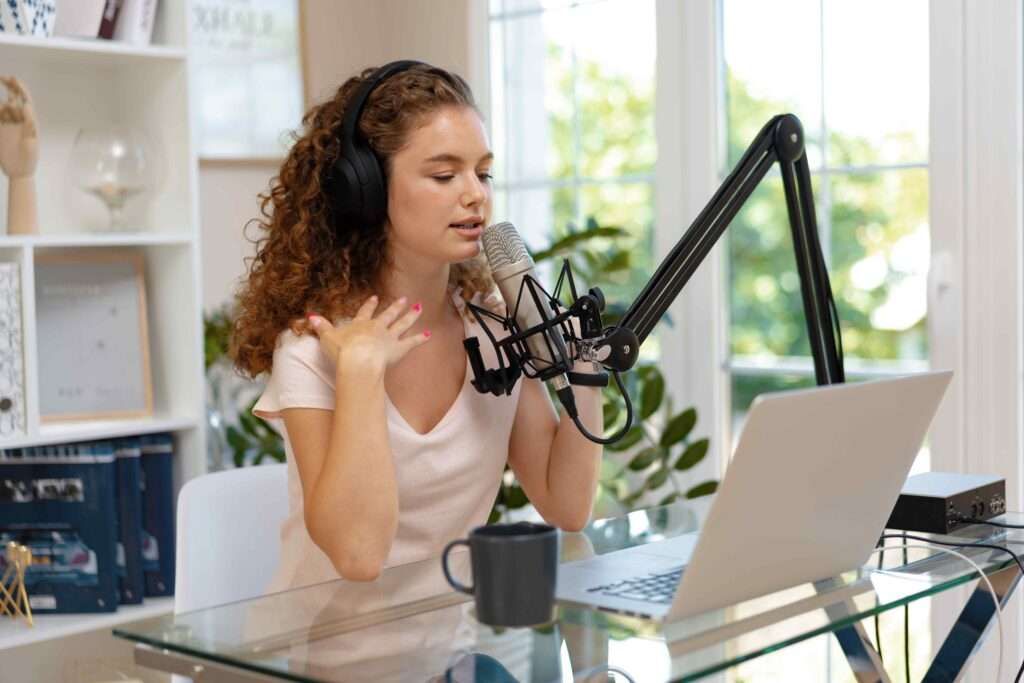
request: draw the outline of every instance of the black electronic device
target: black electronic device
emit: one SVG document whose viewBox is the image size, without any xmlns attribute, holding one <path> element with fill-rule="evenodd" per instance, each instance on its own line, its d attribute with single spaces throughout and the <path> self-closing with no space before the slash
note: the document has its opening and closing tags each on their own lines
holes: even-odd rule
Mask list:
<svg viewBox="0 0 1024 683">
<path fill-rule="evenodd" d="M 936 472 L 926 472 L 908 478 L 886 525 L 889 529 L 945 534 L 972 523 L 966 520 L 987 520 L 1002 514 L 1006 511 L 1005 479 L 999 476 Z"/>
</svg>

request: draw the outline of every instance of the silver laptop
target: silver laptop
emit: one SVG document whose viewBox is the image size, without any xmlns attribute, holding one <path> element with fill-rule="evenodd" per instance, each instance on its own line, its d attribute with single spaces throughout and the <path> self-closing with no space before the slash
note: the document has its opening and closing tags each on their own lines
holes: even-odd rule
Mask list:
<svg viewBox="0 0 1024 683">
<path fill-rule="evenodd" d="M 562 565 L 558 575 L 557 598 L 618 612 L 670 621 L 733 604 L 802 583 L 828 578 L 864 565 L 877 542 L 951 378 L 951 370 L 905 377 L 761 395 L 753 402 L 730 464 L 699 535 L 689 534 Z"/>
</svg>

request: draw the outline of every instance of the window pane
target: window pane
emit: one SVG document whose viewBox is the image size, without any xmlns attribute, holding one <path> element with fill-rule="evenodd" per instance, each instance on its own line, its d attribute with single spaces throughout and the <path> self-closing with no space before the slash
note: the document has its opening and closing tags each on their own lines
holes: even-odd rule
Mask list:
<svg viewBox="0 0 1024 683">
<path fill-rule="evenodd" d="M 810 351 L 790 228 L 781 177 L 767 177 L 754 192 L 734 219 L 727 233 L 729 244 L 729 274 L 731 307 L 730 326 L 730 346 L 732 355 L 749 356 L 788 356 L 809 355 Z M 816 177 L 812 185 L 816 197 L 820 193 Z"/>
<path fill-rule="evenodd" d="M 874 359 L 927 359 L 926 320 L 927 297 L 926 282 L 930 254 L 928 216 L 928 174 L 923 168 L 866 174 L 843 174 L 831 176 L 832 252 L 831 278 L 843 331 L 844 350 L 847 356 Z"/>
<path fill-rule="evenodd" d="M 547 246 L 556 230 L 556 226 L 564 226 L 574 219 L 571 188 L 560 188 L 541 187 L 532 189 L 519 189 L 507 192 L 507 207 L 504 214 L 495 211 L 493 221 L 508 221 L 514 224 L 530 250 L 535 251 Z"/>
<path fill-rule="evenodd" d="M 929 86 L 928 0 L 905 0 L 898 2 L 879 0 L 861 0 L 857 2 L 824 0 L 825 52 L 824 56 L 825 112 L 829 134 L 828 164 L 834 166 L 892 163 L 915 163 L 927 161 Z"/>
<path fill-rule="evenodd" d="M 490 110 L 487 123 L 489 127 L 491 147 L 495 155 L 492 169 L 495 185 L 500 186 L 507 182 L 507 159 L 506 92 L 505 88 L 496 86 L 504 83 L 505 30 L 503 22 L 491 22 L 489 34 L 490 82 Z"/>
<path fill-rule="evenodd" d="M 655 65 L 655 12 L 653 0 L 618 1 L 599 3 L 578 8 L 571 15 L 572 26 L 563 27 L 574 34 L 581 141 L 578 175 L 591 178 L 610 178 L 624 175 L 653 173 L 656 151 L 654 127 L 654 87 Z M 614 50 L 609 46 L 622 46 Z"/>
<path fill-rule="evenodd" d="M 726 77 L 727 155 L 725 161 L 730 170 L 764 124 L 775 114 L 790 112 L 800 118 L 805 130 L 808 158 L 812 168 L 820 166 L 821 115 L 820 40 L 820 9 L 818 0 L 788 0 L 784 2 L 765 2 L 761 0 L 723 0 L 723 30 Z"/>
<path fill-rule="evenodd" d="M 569 15 L 569 10 L 555 10 L 491 22 L 491 69 L 493 106 L 502 108 L 492 114 L 495 150 L 498 157 L 497 180 L 501 185 L 534 180 L 571 177 L 573 167 L 571 142 L 573 107 L 570 35 L 552 30 L 553 15 Z"/>
</svg>

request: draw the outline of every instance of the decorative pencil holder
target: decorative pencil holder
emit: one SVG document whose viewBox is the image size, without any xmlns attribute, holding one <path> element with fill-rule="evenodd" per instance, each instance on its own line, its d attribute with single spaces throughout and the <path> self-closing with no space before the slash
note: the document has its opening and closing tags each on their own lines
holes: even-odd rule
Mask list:
<svg viewBox="0 0 1024 683">
<path fill-rule="evenodd" d="M 0 614 L 14 618 L 23 617 L 30 627 L 34 624 L 24 580 L 26 570 L 33 562 L 32 552 L 28 547 L 12 542 L 7 543 L 5 551 L 6 568 L 0 580 Z"/>
</svg>

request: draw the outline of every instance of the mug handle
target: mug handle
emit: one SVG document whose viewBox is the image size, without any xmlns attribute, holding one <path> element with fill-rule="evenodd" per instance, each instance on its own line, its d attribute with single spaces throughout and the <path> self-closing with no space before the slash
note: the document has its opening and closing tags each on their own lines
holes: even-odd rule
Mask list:
<svg viewBox="0 0 1024 683">
<path fill-rule="evenodd" d="M 442 553 L 442 568 L 446 579 L 456 590 L 470 595 L 474 595 L 474 586 L 467 587 L 454 579 L 451 574 L 448 565 L 448 556 L 451 549 L 458 545 L 464 545 L 468 548 L 471 548 L 467 539 L 458 539 L 447 544 Z"/>
</svg>

